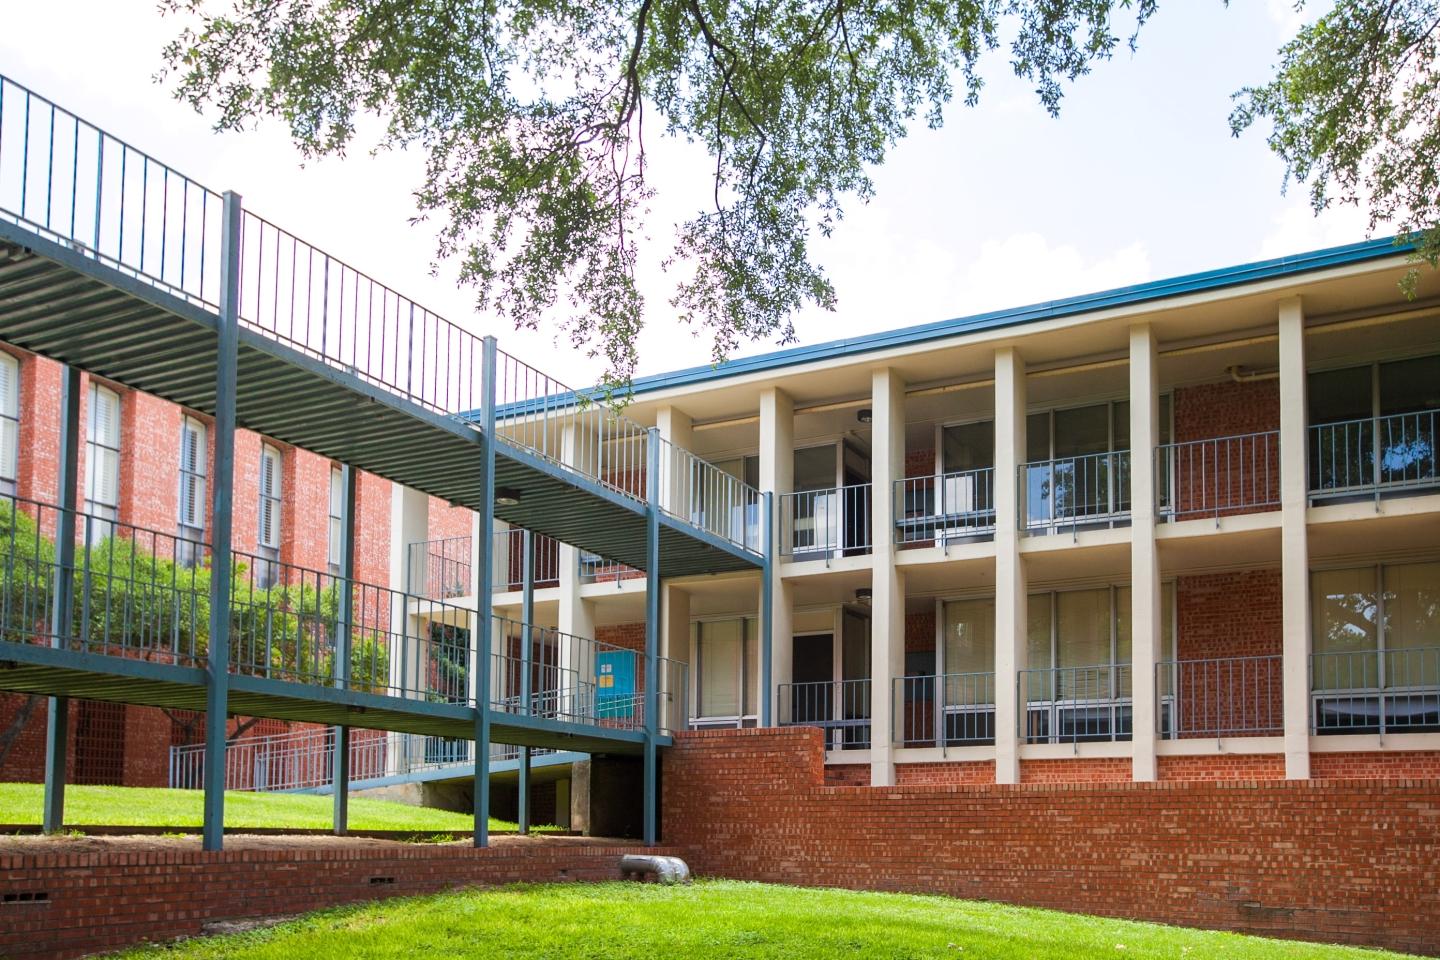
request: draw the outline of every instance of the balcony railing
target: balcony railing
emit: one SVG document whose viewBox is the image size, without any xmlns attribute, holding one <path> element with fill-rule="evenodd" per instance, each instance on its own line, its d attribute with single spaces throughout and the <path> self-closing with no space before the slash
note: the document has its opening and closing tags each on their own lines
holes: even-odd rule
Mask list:
<svg viewBox="0 0 1440 960">
<path fill-rule="evenodd" d="M 524 584 L 524 544 L 526 531 L 519 527 L 495 531 L 495 552 L 492 560 L 493 588 L 501 592 L 522 591 Z M 537 589 L 556 587 L 559 581 L 559 542 L 549 536 L 531 533 L 532 585 Z"/>
<path fill-rule="evenodd" d="M 781 554 L 796 560 L 807 560 L 869 554 L 871 550 L 871 485 L 867 483 L 841 487 L 785 494 L 780 499 Z"/>
<path fill-rule="evenodd" d="M 407 558 L 406 591 L 413 597 L 430 600 L 441 600 L 472 595 L 476 587 L 472 578 L 471 536 L 461 536 L 409 543 Z"/>
<path fill-rule="evenodd" d="M 1160 517 L 1177 520 L 1198 517 L 1220 517 L 1275 508 L 1280 503 L 1279 431 L 1256 433 L 1160 445 L 1155 457 L 1157 508 Z"/>
<path fill-rule="evenodd" d="M 1126 664 L 1077 667 L 1030 669 L 1019 672 L 1020 703 L 1024 704 L 1024 712 L 1020 719 L 1020 735 L 1026 743 L 1069 743 L 1130 740 L 1132 731 L 1133 715 L 1130 666 Z"/>
<path fill-rule="evenodd" d="M 645 578 L 645 572 L 625 564 L 604 558 L 597 554 L 589 553 L 581 553 L 579 561 L 579 573 L 582 583 L 613 583 L 618 585 L 624 581 Z"/>
<path fill-rule="evenodd" d="M 1440 409 L 1310 426 L 1310 494 L 1315 499 L 1367 495 L 1379 496 L 1387 491 L 1440 485 L 1436 443 L 1440 425 Z"/>
<path fill-rule="evenodd" d="M 1311 722 L 1314 734 L 1383 734 L 1391 732 L 1440 732 L 1440 646 L 1393 649 L 1316 653 L 1311 656 L 1312 707 Z"/>
<path fill-rule="evenodd" d="M 1025 463 L 1020 468 L 1025 529 L 1034 533 L 1051 533 L 1091 526 L 1105 526 L 1128 520 L 1130 509 L 1130 456 L 1128 450 Z"/>
<path fill-rule="evenodd" d="M 895 481 L 895 525 L 894 539 L 897 544 L 934 543 L 942 546 L 948 542 L 969 539 L 992 534 L 995 526 L 995 507 L 993 485 L 994 469 L 986 468 L 925 477 L 907 478 Z"/>
<path fill-rule="evenodd" d="M 781 726 L 801 725 L 817 727 L 825 731 L 826 749 L 867 749 L 871 742 L 871 682 L 867 679 L 854 680 L 783 683 L 778 686 L 779 722 Z"/>
<path fill-rule="evenodd" d="M 894 707 L 896 716 L 893 724 L 894 742 L 905 747 L 937 747 L 993 744 L 995 736 L 995 697 L 993 672 L 899 677 L 894 680 Z"/>
<path fill-rule="evenodd" d="M 660 447 L 660 502 L 662 510 L 669 515 L 688 522 L 702 531 L 753 552 L 762 552 L 762 496 L 756 488 L 671 442 L 662 440 Z"/>
<path fill-rule="evenodd" d="M 1156 665 L 1160 707 L 1157 713 L 1157 731 L 1162 737 L 1174 739 L 1214 738 L 1237 736 L 1273 736 L 1283 733 L 1283 659 L 1277 655 L 1200 659 L 1161 662 Z"/>
</svg>

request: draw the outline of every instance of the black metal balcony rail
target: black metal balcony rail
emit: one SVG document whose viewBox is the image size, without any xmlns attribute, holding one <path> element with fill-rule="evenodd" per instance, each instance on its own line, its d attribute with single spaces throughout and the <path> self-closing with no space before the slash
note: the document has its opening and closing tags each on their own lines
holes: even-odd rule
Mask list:
<svg viewBox="0 0 1440 960">
<path fill-rule="evenodd" d="M 1160 445 L 1155 454 L 1157 512 L 1160 517 L 1175 520 L 1199 517 L 1219 517 L 1277 508 L 1280 502 L 1279 431 L 1255 433 Z"/>
<path fill-rule="evenodd" d="M 865 483 L 834 488 L 790 493 L 780 496 L 780 554 L 796 560 L 807 560 L 869 554 L 872 548 L 871 484 Z"/>
<path fill-rule="evenodd" d="M 1131 740 L 1133 721 L 1133 708 L 1130 665 L 1126 664 L 1106 664 L 1093 666 L 1029 669 L 1019 672 L 1019 701 L 1023 706 L 1019 720 L 1019 735 L 1025 743 L 1067 743 Z"/>
<path fill-rule="evenodd" d="M 895 714 L 892 727 L 894 742 L 902 747 L 944 747 L 994 744 L 995 735 L 995 676 L 993 672 L 978 672 L 898 677 L 894 679 L 893 706 Z"/>
<path fill-rule="evenodd" d="M 1035 533 L 1051 533 L 1091 526 L 1105 526 L 1128 520 L 1130 512 L 1130 451 L 1113 451 L 1087 455 L 1026 463 L 1019 467 L 1020 478 L 1021 520 L 1026 530 Z"/>
<path fill-rule="evenodd" d="M 475 588 L 472 571 L 472 537 L 458 536 L 409 543 L 407 551 L 406 590 L 413 597 L 430 600 L 443 600 L 473 595 Z"/>
<path fill-rule="evenodd" d="M 995 525 L 994 472 L 992 467 L 931 476 L 895 480 L 895 521 L 894 541 L 898 544 L 933 543 L 943 545 L 951 541 L 964 540 L 993 534 Z"/>
<path fill-rule="evenodd" d="M 1312 498 L 1340 498 L 1359 495 L 1380 495 L 1388 491 L 1440 485 L 1440 460 L 1437 456 L 1436 441 L 1440 434 L 1440 410 L 1428 410 L 1311 426 L 1309 432 L 1309 487 Z"/>
<path fill-rule="evenodd" d="M 762 497 L 757 489 L 683 448 L 662 439 L 659 452 L 660 474 L 659 498 L 662 510 L 671 516 L 688 522 L 700 530 L 755 553 L 764 552 L 763 533 Z"/>
<path fill-rule="evenodd" d="M 867 679 L 852 680 L 784 683 L 778 685 L 778 716 L 780 726 L 813 726 L 824 730 L 827 749 L 868 749 L 871 744 L 871 681 Z"/>
<path fill-rule="evenodd" d="M 1440 646 L 1314 653 L 1310 657 L 1311 677 L 1311 729 L 1315 734 L 1383 734 L 1395 732 L 1440 732 Z"/>
<path fill-rule="evenodd" d="M 1164 661 L 1156 664 L 1156 687 L 1161 702 L 1156 719 L 1158 735 L 1168 739 L 1186 739 L 1246 736 L 1275 736 L 1283 733 L 1283 659 L 1278 655 Z"/>
</svg>

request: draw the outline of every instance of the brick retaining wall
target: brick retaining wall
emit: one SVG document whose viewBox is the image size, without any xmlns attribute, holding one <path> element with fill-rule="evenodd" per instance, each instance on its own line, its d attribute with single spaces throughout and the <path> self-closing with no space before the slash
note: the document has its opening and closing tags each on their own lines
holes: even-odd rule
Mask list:
<svg viewBox="0 0 1440 960">
<path fill-rule="evenodd" d="M 674 852 L 540 839 L 499 845 L 483 850 L 453 846 L 405 845 L 275 849 L 229 849 L 219 854 L 191 850 L 23 855 L 0 855 L 0 957 L 65 959 L 146 941 L 161 941 L 196 935 L 216 921 L 288 915 L 345 903 L 435 892 L 464 886 L 565 880 L 596 881 L 620 879 L 618 861 L 623 852 Z"/>
<path fill-rule="evenodd" d="M 1432 954 L 1440 943 L 1440 780 L 1360 780 L 909 786 L 882 788 L 825 785 L 820 733 L 802 728 L 681 733 L 663 759 L 665 842 L 680 849 L 697 873 L 773 882 L 939 893 L 1096 914 L 1333 942 L 1350 942 Z"/>
</svg>

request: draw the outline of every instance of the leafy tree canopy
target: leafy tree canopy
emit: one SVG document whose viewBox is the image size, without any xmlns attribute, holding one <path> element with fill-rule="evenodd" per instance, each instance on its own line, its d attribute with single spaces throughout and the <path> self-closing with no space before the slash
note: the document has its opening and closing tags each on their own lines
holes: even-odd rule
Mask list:
<svg viewBox="0 0 1440 960">
<path fill-rule="evenodd" d="M 427 159 L 417 205 L 439 222 L 439 257 L 459 257 L 462 278 L 477 290 L 477 305 L 529 328 L 555 315 L 575 344 L 605 357 L 607 385 L 625 384 L 634 369 L 644 304 L 635 283 L 639 232 L 652 191 L 646 165 L 646 138 L 658 130 L 702 144 L 710 155 L 711 202 L 677 227 L 666 265 L 676 276 L 672 305 L 683 320 L 709 334 L 717 361 L 746 339 L 793 337 L 791 316 L 807 303 L 833 308 L 835 289 L 811 257 L 810 236 L 830 233 L 851 198 L 866 202 L 874 191 L 870 172 L 916 121 L 937 127 L 955 95 L 974 105 L 983 89 L 980 57 L 1006 43 L 1014 73 L 1034 83 L 1042 105 L 1058 112 L 1064 86 L 1135 37 L 1154 12 L 1157 0 L 888 0 L 628 0 L 612 4 L 531 0 L 163 0 L 162 8 L 187 24 L 164 55 L 179 98 L 216 115 L 219 129 L 239 129 L 266 118 L 283 122 L 306 157 L 344 153 L 367 113 L 384 121 L 378 148 L 419 147 Z M 1271 143 L 1320 207 L 1334 200 L 1368 202 L 1378 217 L 1424 228 L 1437 222 L 1433 167 L 1421 170 L 1438 134 L 1432 68 L 1436 0 L 1339 0 L 1333 10 L 1288 45 L 1273 83 L 1242 92 L 1231 123 L 1237 132 L 1263 117 L 1275 123 Z M 1433 262 L 1440 239 L 1432 228 L 1424 251 Z"/>
</svg>

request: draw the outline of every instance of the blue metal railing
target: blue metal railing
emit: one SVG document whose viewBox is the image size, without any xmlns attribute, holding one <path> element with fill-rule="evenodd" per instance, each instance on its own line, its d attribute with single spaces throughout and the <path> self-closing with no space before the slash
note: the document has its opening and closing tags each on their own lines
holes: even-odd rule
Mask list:
<svg viewBox="0 0 1440 960">
<path fill-rule="evenodd" d="M 935 543 L 943 545 L 947 542 L 992 534 L 995 526 L 995 506 L 992 467 L 940 475 L 899 479 L 895 481 L 895 523 L 894 542 L 898 544 Z"/>
<path fill-rule="evenodd" d="M 1103 664 L 1094 666 L 1028 669 L 1020 671 L 1018 677 L 1019 702 L 1024 706 L 1019 721 L 1020 735 L 1026 743 L 1065 743 L 1130 740 L 1132 734 L 1133 704 L 1131 693 L 1131 669 L 1129 664 Z"/>
<path fill-rule="evenodd" d="M 1283 733 L 1283 660 L 1278 654 L 1244 657 L 1191 659 L 1156 663 L 1156 679 L 1161 708 L 1157 712 L 1157 733 L 1163 737 L 1180 739 L 1237 736 L 1271 736 Z"/>
<path fill-rule="evenodd" d="M 805 560 L 869 554 L 872 548 L 871 484 L 864 483 L 835 488 L 788 493 L 779 497 L 780 553 L 798 560 Z"/>
<path fill-rule="evenodd" d="M 871 744 L 871 682 L 868 678 L 847 680 L 782 683 L 777 686 L 778 716 L 780 726 L 798 725 L 817 727 L 825 731 L 826 749 L 868 749 Z"/>
<path fill-rule="evenodd" d="M 1160 445 L 1155 452 L 1156 497 L 1159 517 L 1173 519 L 1220 516 L 1277 508 L 1280 502 L 1279 431 L 1267 431 L 1255 433 Z"/>
<path fill-rule="evenodd" d="M 1130 511 L 1130 468 L 1128 451 L 1113 451 L 1023 464 L 1020 468 L 1020 490 L 1023 513 L 1021 519 L 1026 529 L 1033 533 L 1050 533 L 1092 525 L 1110 525 L 1128 519 Z"/>
<path fill-rule="evenodd" d="M 1388 732 L 1440 732 L 1440 646 L 1321 652 L 1311 654 L 1312 732 L 1319 734 L 1384 734 Z"/>
<path fill-rule="evenodd" d="M 1312 497 L 1317 499 L 1372 494 L 1376 496 L 1389 490 L 1440 485 L 1440 457 L 1435 446 L 1440 437 L 1440 410 L 1432 409 L 1400 414 L 1310 426 L 1309 486 Z"/>
<path fill-rule="evenodd" d="M 993 671 L 897 677 L 894 681 L 893 706 L 895 718 L 892 728 L 894 743 L 906 747 L 937 747 L 993 744 L 995 736 L 995 679 Z"/>
<path fill-rule="evenodd" d="M 662 510 L 669 515 L 688 522 L 700 530 L 753 552 L 762 552 L 762 497 L 757 489 L 687 450 L 663 439 L 660 451 L 660 502 Z"/>
</svg>

